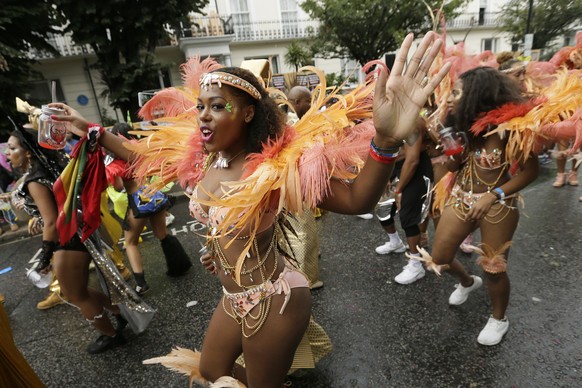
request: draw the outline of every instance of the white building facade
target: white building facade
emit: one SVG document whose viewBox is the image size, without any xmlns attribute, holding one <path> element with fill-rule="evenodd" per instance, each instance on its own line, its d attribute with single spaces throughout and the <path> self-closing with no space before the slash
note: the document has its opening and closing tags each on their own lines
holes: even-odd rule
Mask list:
<svg viewBox="0 0 582 388">
<path fill-rule="evenodd" d="M 273 74 L 293 72 L 295 68 L 285 63 L 284 57 L 291 42 L 303 39 L 317 32 L 318 22 L 311 19 L 299 6 L 300 0 L 214 0 L 203 10 L 206 16 L 196 15 L 185 16 L 185 20 L 170 46 L 159 47 L 156 51 L 158 62 L 169 66 L 168 74 L 160 74 L 160 88 L 181 84 L 179 66 L 192 56 L 213 57 L 223 64 L 229 66 L 239 66 L 244 59 L 269 59 Z M 103 121 L 104 116 L 122 122 L 125 118 L 123 114 L 112 109 L 106 99 L 100 96 L 105 87 L 100 80 L 99 74 L 89 66 L 97 60 L 89 47 L 75 46 L 69 37 L 55 36 L 51 42 L 62 54 L 58 58 L 40 57 L 36 69 L 42 73 L 46 82 L 40 82 L 35 89 L 35 98 L 50 100 L 49 86 L 50 80 L 58 80 L 59 97 L 78 110 L 91 121 Z M 498 31 L 497 19 L 502 6 L 508 0 L 470 0 L 463 12 L 457 19 L 447 21 L 447 45 L 464 40 L 468 53 L 477 53 L 487 49 L 496 52 L 511 50 L 508 36 Z M 358 65 L 348 59 L 325 59 L 314 58 L 315 65 L 328 73 L 348 74 Z"/>
</svg>

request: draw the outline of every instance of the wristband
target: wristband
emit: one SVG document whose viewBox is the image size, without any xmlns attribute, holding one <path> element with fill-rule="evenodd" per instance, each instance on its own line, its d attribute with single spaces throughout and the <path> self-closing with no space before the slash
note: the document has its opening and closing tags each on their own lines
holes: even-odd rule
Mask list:
<svg viewBox="0 0 582 388">
<path fill-rule="evenodd" d="M 390 154 L 382 155 L 378 153 L 372 148 L 370 148 L 370 156 L 376 161 L 380 163 L 387 164 L 391 164 L 395 162 L 396 158 L 398 156 L 397 152 L 394 156 L 391 156 L 395 154 Z"/>
<path fill-rule="evenodd" d="M 398 156 L 399 150 L 400 152 L 400 147 L 382 148 L 377 147 L 374 143 L 374 138 L 370 143 L 370 156 L 376 161 L 380 163 L 389 164 L 394 163 L 394 162 Z"/>
<path fill-rule="evenodd" d="M 401 144 L 393 147 L 385 148 L 378 147 L 374 142 L 374 140 L 372 137 L 371 144 L 371 148 L 375 150 L 377 153 L 382 154 L 394 154 L 394 153 L 398 154 L 400 149 Z"/>
<path fill-rule="evenodd" d="M 87 130 L 87 137 L 88 145 L 90 149 L 94 149 L 97 143 L 99 138 L 101 135 L 105 130 L 101 125 L 92 123 L 88 123 Z"/>
<path fill-rule="evenodd" d="M 501 204 L 505 204 L 505 194 L 503 190 L 500 188 L 498 187 L 492 190 L 492 191 L 497 198 L 499 203 Z"/>
<path fill-rule="evenodd" d="M 96 141 L 100 136 L 105 130 L 101 125 L 93 123 L 88 123 L 87 128 L 87 137 L 89 140 L 93 137 Z"/>
<path fill-rule="evenodd" d="M 389 164 L 394 163 L 399 154 L 400 147 L 382 148 L 377 147 L 372 139 L 370 146 L 370 156 L 375 160 L 380 163 Z"/>
</svg>

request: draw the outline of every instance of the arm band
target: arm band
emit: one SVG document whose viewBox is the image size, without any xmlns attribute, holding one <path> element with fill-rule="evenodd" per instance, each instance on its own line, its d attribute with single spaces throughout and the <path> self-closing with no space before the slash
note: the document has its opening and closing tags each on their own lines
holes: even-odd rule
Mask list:
<svg viewBox="0 0 582 388">
<path fill-rule="evenodd" d="M 498 202 L 501 204 L 504 204 L 505 202 L 505 194 L 503 190 L 500 188 L 498 187 L 494 189 L 493 190 L 494 195 L 498 198 Z"/>
<path fill-rule="evenodd" d="M 390 164 L 395 161 L 399 154 L 400 147 L 382 148 L 377 147 L 372 139 L 370 147 L 370 156 L 378 162 L 386 164 Z"/>
</svg>

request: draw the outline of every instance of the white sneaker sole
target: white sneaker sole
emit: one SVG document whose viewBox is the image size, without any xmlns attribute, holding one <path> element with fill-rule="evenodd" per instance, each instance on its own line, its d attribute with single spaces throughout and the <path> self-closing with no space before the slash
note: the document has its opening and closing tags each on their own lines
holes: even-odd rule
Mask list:
<svg viewBox="0 0 582 388">
<path fill-rule="evenodd" d="M 508 330 L 509 326 L 508 326 L 506 330 L 502 333 L 500 337 L 497 341 L 489 342 L 484 342 L 484 340 L 478 337 L 477 341 L 480 345 L 489 346 L 494 346 L 498 344 L 502 341 Z"/>
<path fill-rule="evenodd" d="M 395 282 L 402 285 L 406 285 L 411 284 L 421 279 L 425 276 L 426 271 L 423 271 L 416 275 L 414 278 L 408 279 L 404 281 L 400 281 L 395 278 Z"/>
<path fill-rule="evenodd" d="M 394 253 L 400 253 L 407 252 L 405 251 L 409 248 L 405 245 L 401 248 L 398 248 L 394 250 L 391 250 L 387 252 L 379 252 L 377 249 L 375 250 L 377 254 L 384 255 Z"/>
</svg>

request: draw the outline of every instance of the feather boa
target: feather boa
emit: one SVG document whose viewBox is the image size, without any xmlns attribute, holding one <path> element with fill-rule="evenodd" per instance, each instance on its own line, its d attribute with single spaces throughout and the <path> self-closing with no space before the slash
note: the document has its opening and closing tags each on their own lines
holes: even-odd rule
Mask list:
<svg viewBox="0 0 582 388">
<path fill-rule="evenodd" d="M 570 151 L 572 154 L 582 143 L 582 72 L 562 70 L 556 73 L 554 82 L 542 91 L 542 99 L 538 99 L 536 105 L 524 115 L 515 117 L 499 125 L 494 129 L 489 131 L 487 136 L 496 133 L 503 137 L 508 133 L 508 140 L 506 148 L 506 154 L 511 162 L 518 161 L 524 162 L 531 153 L 539 152 L 540 145 L 545 141 L 555 141 L 567 139 L 574 140 L 574 144 Z"/>
<path fill-rule="evenodd" d="M 540 99 L 535 99 L 522 104 L 510 103 L 505 104 L 497 108 L 487 112 L 474 122 L 470 129 L 471 132 L 475 135 L 479 135 L 484 131 L 491 127 L 495 127 L 514 118 L 514 117 L 523 116 L 526 114 L 537 105 L 541 103 Z"/>
</svg>

